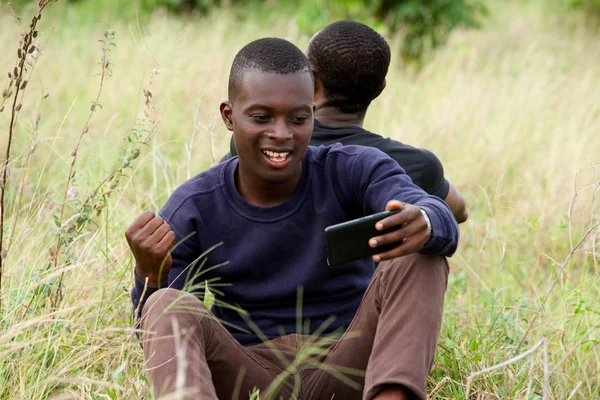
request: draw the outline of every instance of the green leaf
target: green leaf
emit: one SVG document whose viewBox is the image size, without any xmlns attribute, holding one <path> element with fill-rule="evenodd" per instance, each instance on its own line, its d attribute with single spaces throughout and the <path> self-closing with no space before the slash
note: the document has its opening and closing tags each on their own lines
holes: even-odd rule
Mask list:
<svg viewBox="0 0 600 400">
<path fill-rule="evenodd" d="M 127 365 L 127 360 L 126 360 L 117 368 L 111 373 L 111 378 L 113 382 L 119 383 L 122 381 L 123 373 Z"/>
<path fill-rule="evenodd" d="M 209 282 L 205 281 L 205 294 L 203 302 L 205 306 L 209 309 L 211 309 L 214 303 L 215 297 L 213 293 L 209 290 L 208 283 Z"/>
</svg>

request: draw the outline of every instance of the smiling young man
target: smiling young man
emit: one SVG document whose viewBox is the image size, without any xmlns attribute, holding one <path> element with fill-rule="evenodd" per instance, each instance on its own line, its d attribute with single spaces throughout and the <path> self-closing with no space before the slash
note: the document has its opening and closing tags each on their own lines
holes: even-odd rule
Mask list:
<svg viewBox="0 0 600 400">
<path fill-rule="evenodd" d="M 443 165 L 435 154 L 428 150 L 413 147 L 392 139 L 368 131 L 363 128 L 364 121 L 370 103 L 381 94 L 386 85 L 386 79 L 391 57 L 389 46 L 385 39 L 370 27 L 357 21 L 337 21 L 327 26 L 313 36 L 305 51 L 315 78 L 315 101 L 317 108 L 315 115 L 315 124 L 310 143 L 311 146 L 330 145 L 336 143 L 374 147 L 382 151 L 399 163 L 415 184 L 428 193 L 443 199 L 450 207 L 458 223 L 466 222 L 468 216 L 466 205 L 462 195 L 455 185 L 445 178 Z M 232 137 L 229 153 L 223 159 L 228 159 L 238 154 Z"/>
<path fill-rule="evenodd" d="M 431 367 L 441 324 L 448 269 L 446 258 L 455 251 L 458 240 L 458 227 L 446 203 L 416 187 L 395 161 L 376 149 L 354 146 L 308 147 L 313 127 L 313 76 L 304 53 L 286 40 L 267 38 L 249 43 L 235 57 L 230 74 L 229 99 L 221 104 L 222 120 L 233 133 L 239 156 L 212 168 L 187 181 L 174 192 L 157 217 L 151 212 L 142 213 L 125 232 L 136 262 L 132 298 L 135 310 L 141 310 L 142 343 L 148 376 L 158 396 L 185 390 L 184 398 L 219 399 L 246 398 L 253 387 L 261 389 L 261 398 L 348 399 L 425 399 L 425 381 Z M 369 240 L 372 247 L 399 242 L 392 250 L 334 267 L 327 266 L 324 233 L 325 227 L 386 209 L 401 211 L 377 223 L 377 229 L 400 228 Z M 211 312 L 199 301 L 205 281 L 212 283 L 217 300 Z M 301 297 L 301 315 L 296 311 Z"/>
</svg>

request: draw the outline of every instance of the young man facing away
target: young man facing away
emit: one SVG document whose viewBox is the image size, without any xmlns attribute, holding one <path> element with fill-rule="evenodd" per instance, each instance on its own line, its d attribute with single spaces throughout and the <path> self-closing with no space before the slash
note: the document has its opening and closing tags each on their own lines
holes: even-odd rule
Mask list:
<svg viewBox="0 0 600 400">
<path fill-rule="evenodd" d="M 440 330 L 448 271 L 446 257 L 456 251 L 459 229 L 446 203 L 415 186 L 395 161 L 376 149 L 354 146 L 308 147 L 313 127 L 313 75 L 304 54 L 290 42 L 268 37 L 248 44 L 235 57 L 230 74 L 229 100 L 221 104 L 222 119 L 233 134 L 239 157 L 220 164 L 187 181 L 174 192 L 157 217 L 151 212 L 142 213 L 125 232 L 136 261 L 133 295 L 134 309 L 141 309 L 142 344 L 148 376 L 158 396 L 184 389 L 189 392 L 184 398 L 217 399 L 246 398 L 253 387 L 261 389 L 261 398 L 344 399 L 424 399 L 426 379 L 431 367 Z M 378 230 L 400 225 L 401 229 L 370 239 L 372 247 L 399 241 L 403 243 L 390 251 L 335 267 L 327 266 L 324 227 L 384 210 L 402 210 L 378 223 Z M 321 335 L 345 331 L 343 337 L 324 341 L 326 351 L 316 351 L 300 362 L 294 359 L 305 343 L 317 340 L 307 335 L 326 325 Z M 193 293 L 200 296 L 205 281 L 223 283 L 215 286 L 218 300 L 211 313 Z M 298 288 L 303 288 L 301 321 L 297 322 Z M 258 328 L 266 338 L 264 343 L 256 332 Z M 226 308 L 225 303 L 244 309 Z"/>
<path fill-rule="evenodd" d="M 355 21 L 338 21 L 329 25 L 314 35 L 305 51 L 315 78 L 315 101 L 317 108 L 315 115 L 315 124 L 310 145 L 317 146 L 338 143 L 345 145 L 360 145 L 378 148 L 400 164 L 416 185 L 428 193 L 445 200 L 451 209 L 458 223 L 466 221 L 468 217 L 465 203 L 461 193 L 452 183 L 445 179 L 443 166 L 435 154 L 425 149 L 415 148 L 391 139 L 383 137 L 363 129 L 364 118 L 371 101 L 378 97 L 386 85 L 386 76 L 390 62 L 390 48 L 385 39 L 370 27 Z M 232 137 L 229 153 L 223 159 L 237 155 Z"/>
</svg>

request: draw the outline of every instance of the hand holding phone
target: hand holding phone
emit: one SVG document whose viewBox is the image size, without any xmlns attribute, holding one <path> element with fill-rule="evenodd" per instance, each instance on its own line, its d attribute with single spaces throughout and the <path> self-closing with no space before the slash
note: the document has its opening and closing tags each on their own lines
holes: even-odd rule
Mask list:
<svg viewBox="0 0 600 400">
<path fill-rule="evenodd" d="M 395 211 L 386 211 L 374 214 L 327 227 L 325 231 L 326 245 L 329 265 L 333 266 L 374 255 L 382 251 L 391 249 L 398 244 L 392 243 L 380 248 L 371 247 L 369 243 L 370 239 L 379 234 L 390 232 L 392 230 L 378 231 L 375 227 L 377 222 L 398 212 L 396 209 Z M 393 227 L 394 230 L 400 227 Z"/>
<path fill-rule="evenodd" d="M 420 251 L 430 238 L 431 230 L 426 214 L 417 206 L 393 200 L 386 204 L 386 211 L 332 226 L 326 228 L 325 232 L 328 261 L 329 265 L 337 265 L 365 257 L 372 256 L 375 262 L 399 257 Z"/>
</svg>

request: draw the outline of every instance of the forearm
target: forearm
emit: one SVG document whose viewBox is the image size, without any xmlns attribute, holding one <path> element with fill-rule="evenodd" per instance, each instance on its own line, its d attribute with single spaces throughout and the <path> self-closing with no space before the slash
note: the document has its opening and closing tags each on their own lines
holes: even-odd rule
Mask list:
<svg viewBox="0 0 600 400">
<path fill-rule="evenodd" d="M 146 301 L 151 295 L 162 287 L 163 288 L 168 285 L 168 281 L 166 280 L 159 285 L 155 280 L 151 281 L 149 278 L 140 276 L 137 270 L 137 265 L 134 271 L 134 286 L 130 292 L 133 305 L 134 315 L 134 320 L 140 317 Z"/>
<path fill-rule="evenodd" d="M 468 214 L 466 204 L 462 195 L 460 191 L 456 188 L 457 187 L 450 182 L 450 188 L 448 194 L 444 200 L 450 208 L 458 224 L 465 222 L 468 218 Z"/>
<path fill-rule="evenodd" d="M 458 226 L 447 205 L 440 200 L 432 196 L 428 196 L 415 204 L 424 210 L 427 214 L 430 220 L 432 229 L 431 232 L 431 238 L 420 253 L 431 255 L 451 256 L 456 250 L 458 245 L 459 231 Z"/>
<path fill-rule="evenodd" d="M 448 205 L 441 199 L 435 196 L 429 195 L 413 183 L 410 179 L 394 161 L 387 157 L 377 158 L 378 154 L 374 152 L 365 152 L 354 165 L 357 169 L 354 191 L 362 195 L 359 200 L 364 206 L 365 215 L 383 210 L 391 199 L 420 207 L 428 213 L 432 227 L 431 238 L 421 251 L 423 254 L 447 256 L 451 256 L 457 248 L 459 235 L 458 225 Z M 372 157 L 364 157 L 365 154 Z"/>
<path fill-rule="evenodd" d="M 142 272 L 149 269 L 139 268 L 138 264 L 134 269 L 134 285 L 131 291 L 131 296 L 133 304 L 134 310 L 137 310 L 137 314 L 141 315 L 145 302 L 152 294 L 160 289 L 169 288 L 183 290 L 185 285 L 185 276 L 184 271 L 189 262 L 174 258 L 173 261 L 174 264 L 169 268 L 168 274 L 162 273 L 155 275 L 163 277 L 160 280 L 155 277 L 148 276 L 152 273 Z"/>
</svg>

